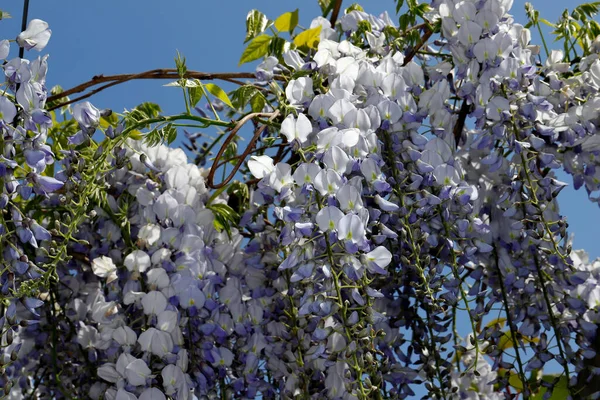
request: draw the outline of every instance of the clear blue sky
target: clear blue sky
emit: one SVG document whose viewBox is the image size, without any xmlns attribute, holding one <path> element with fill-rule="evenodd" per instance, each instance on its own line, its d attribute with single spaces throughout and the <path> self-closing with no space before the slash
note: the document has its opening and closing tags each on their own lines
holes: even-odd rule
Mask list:
<svg viewBox="0 0 600 400">
<path fill-rule="evenodd" d="M 189 69 L 209 72 L 253 70 L 251 66 L 236 67 L 242 51 L 245 32 L 245 17 L 250 8 L 257 8 L 273 19 L 284 12 L 300 8 L 300 23 L 306 27 L 312 18 L 320 13 L 316 0 L 174 0 L 167 2 L 160 0 L 108 0 L 100 1 L 78 0 L 31 0 L 29 16 L 46 20 L 53 31 L 52 39 L 44 52 L 50 53 L 48 81 L 50 87 L 56 84 L 69 88 L 100 74 L 132 73 L 157 68 L 174 68 L 173 58 L 177 49 L 186 57 Z M 118 86 L 93 97 L 91 101 L 99 108 L 111 108 L 117 111 L 133 107 L 143 101 L 158 102 L 166 113 L 182 112 L 181 91 L 163 86 L 163 81 L 137 81 Z M 600 256 L 600 209 L 587 201 L 585 192 L 567 188 L 561 195 L 561 209 L 568 217 L 571 232 L 575 233 L 575 248 L 584 248 L 593 256 Z M 22 0 L 12 0 L 1 5 L 2 9 L 12 14 L 14 19 L 0 21 L 0 39 L 17 37 L 20 27 Z M 533 0 L 533 5 L 550 21 L 555 21 L 565 7 L 577 5 L 582 1 L 566 2 L 559 0 Z M 367 0 L 361 2 L 368 12 L 377 13 L 387 10 L 393 16 L 395 3 L 391 0 Z M 512 13 L 517 21 L 525 23 L 524 0 L 515 0 Z M 534 32 L 534 42 L 539 43 L 538 35 Z M 36 57 L 38 52 L 33 52 L 28 57 Z M 344 1 L 346 7 L 352 1 Z M 16 56 L 16 45 L 12 54 Z"/>
</svg>

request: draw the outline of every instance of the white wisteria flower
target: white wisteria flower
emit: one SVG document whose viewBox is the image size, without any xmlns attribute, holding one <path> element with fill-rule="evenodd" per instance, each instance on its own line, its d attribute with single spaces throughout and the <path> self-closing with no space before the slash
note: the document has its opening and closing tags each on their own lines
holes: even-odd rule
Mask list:
<svg viewBox="0 0 600 400">
<path fill-rule="evenodd" d="M 92 261 L 92 269 L 94 274 L 102 278 L 106 278 L 106 282 L 110 283 L 118 279 L 116 272 L 117 268 L 112 259 L 106 256 L 102 256 L 97 258 Z"/>
<path fill-rule="evenodd" d="M 47 22 L 39 19 L 32 19 L 28 24 L 27 29 L 19 34 L 16 39 L 19 46 L 23 47 L 27 50 L 36 49 L 34 50 L 40 51 L 45 48 L 51 36 L 52 31 L 50 30 Z"/>
<path fill-rule="evenodd" d="M 282 123 L 281 128 L 281 133 L 287 138 L 290 143 L 296 140 L 301 144 L 303 144 L 307 141 L 309 136 L 313 129 L 310 120 L 303 114 L 299 114 L 297 119 L 290 113 Z"/>
</svg>

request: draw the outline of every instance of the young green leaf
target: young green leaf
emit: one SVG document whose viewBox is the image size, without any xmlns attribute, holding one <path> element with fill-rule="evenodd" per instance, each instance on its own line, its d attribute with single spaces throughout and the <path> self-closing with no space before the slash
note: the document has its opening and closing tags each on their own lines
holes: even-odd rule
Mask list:
<svg viewBox="0 0 600 400">
<path fill-rule="evenodd" d="M 331 10 L 333 1 L 331 0 L 318 0 L 318 3 L 320 7 L 322 12 L 322 16 L 325 17 Z"/>
<path fill-rule="evenodd" d="M 269 45 L 268 52 L 268 54 L 273 55 L 279 58 L 281 58 L 284 52 L 285 53 L 290 47 L 290 43 L 288 42 L 284 39 L 280 37 L 273 37 Z"/>
<path fill-rule="evenodd" d="M 111 115 L 101 117 L 100 120 L 100 125 L 103 129 L 107 129 L 109 125 L 110 126 L 116 127 L 118 124 L 119 120 L 116 114 L 114 113 L 109 114 Z"/>
<path fill-rule="evenodd" d="M 232 102 L 237 110 L 243 110 L 250 101 L 254 95 L 258 90 L 257 88 L 251 85 L 246 85 L 240 87 L 231 93 Z"/>
<path fill-rule="evenodd" d="M 538 20 L 543 23 L 552 28 L 553 28 L 557 27 L 552 23 L 545 19 L 541 18 Z"/>
<path fill-rule="evenodd" d="M 183 78 L 184 76 L 187 72 L 186 62 L 186 58 L 184 57 L 177 51 L 177 55 L 175 59 L 176 68 L 180 77 Z"/>
<path fill-rule="evenodd" d="M 207 205 L 207 208 L 211 210 L 214 214 L 215 218 L 214 225 L 217 230 L 225 230 L 231 236 L 231 226 L 235 226 L 239 219 L 239 216 L 236 211 L 232 209 L 229 205 L 220 203 L 216 203 Z"/>
<path fill-rule="evenodd" d="M 144 137 L 144 141 L 148 146 L 152 147 L 165 142 L 170 145 L 177 137 L 177 130 L 172 124 L 168 124 L 161 128 L 155 129 L 148 133 Z"/>
<path fill-rule="evenodd" d="M 207 207 L 209 207 L 216 198 L 222 193 L 229 188 L 228 187 L 227 185 L 216 190 L 210 197 L 206 203 Z"/>
<path fill-rule="evenodd" d="M 162 111 L 159 105 L 149 102 L 144 102 L 136 107 L 132 110 L 126 113 L 125 119 L 128 126 L 132 124 L 140 122 L 147 119 L 156 118 Z"/>
<path fill-rule="evenodd" d="M 317 27 L 306 30 L 297 35 L 294 39 L 294 43 L 297 47 L 301 47 L 305 46 L 311 49 L 316 49 L 320 40 L 321 26 L 317 26 Z"/>
<path fill-rule="evenodd" d="M 254 9 L 247 14 L 246 23 L 246 37 L 244 43 L 249 41 L 265 31 L 268 25 L 269 21 L 265 15 L 259 11 Z"/>
<path fill-rule="evenodd" d="M 273 37 L 264 34 L 254 38 L 243 52 L 240 60 L 238 65 L 242 65 L 242 64 L 256 60 L 266 55 L 268 51 L 269 45 Z"/>
<path fill-rule="evenodd" d="M 266 99 L 263 94 L 259 91 L 257 90 L 250 100 L 250 104 L 253 112 L 262 112 L 266 104 Z"/>
<path fill-rule="evenodd" d="M 133 109 L 141 112 L 148 118 L 154 118 L 158 116 L 162 111 L 161 107 L 158 104 L 149 102 L 145 102 L 135 107 L 137 108 Z"/>
<path fill-rule="evenodd" d="M 203 95 L 202 89 L 199 85 L 198 87 L 192 87 L 187 90 L 189 90 L 190 106 L 195 107 L 198 102 L 202 99 Z"/>
<path fill-rule="evenodd" d="M 214 96 L 222 101 L 231 108 L 234 108 L 226 92 L 218 86 L 216 84 L 210 83 L 206 83 L 208 84 L 204 84 L 205 89 Z"/>
<path fill-rule="evenodd" d="M 141 131 L 137 130 L 133 130 L 129 132 L 129 137 L 134 140 L 138 140 L 142 139 L 144 135 L 143 134 Z"/>
<path fill-rule="evenodd" d="M 396 9 L 396 14 L 399 14 L 402 7 L 404 3 L 404 0 L 397 0 Z"/>
<path fill-rule="evenodd" d="M 556 375 L 544 375 L 542 378 L 543 381 L 553 384 L 552 391 L 552 395 L 549 397 L 544 396 L 548 390 L 543 386 L 538 393 L 530 397 L 531 400 L 560 400 L 569 398 L 571 393 L 568 387 L 568 378 L 565 376 L 560 376 L 560 378 Z"/>
<path fill-rule="evenodd" d="M 364 8 L 357 3 L 354 3 L 348 7 L 345 11 L 346 15 L 347 14 L 353 11 L 359 11 L 364 12 Z"/>
<path fill-rule="evenodd" d="M 499 340 L 497 346 L 500 350 L 505 350 L 519 346 L 513 342 L 511 333 L 508 330 L 503 332 L 503 334 Z M 526 343 L 538 343 L 540 338 L 526 336 L 521 336 L 522 341 Z"/>
<path fill-rule="evenodd" d="M 277 30 L 281 32 L 292 32 L 298 23 L 298 14 L 299 12 L 297 8 L 294 12 L 287 12 L 283 14 L 276 19 L 274 23 Z"/>
<path fill-rule="evenodd" d="M 509 385 L 518 390 L 521 391 L 525 388 L 523 382 L 519 376 L 519 375 L 511 371 L 509 371 L 510 376 L 509 377 Z"/>
</svg>

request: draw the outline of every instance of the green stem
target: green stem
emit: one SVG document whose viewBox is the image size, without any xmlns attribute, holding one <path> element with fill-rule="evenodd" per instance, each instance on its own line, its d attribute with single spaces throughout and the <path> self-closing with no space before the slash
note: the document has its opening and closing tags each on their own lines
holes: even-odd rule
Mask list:
<svg viewBox="0 0 600 400">
<path fill-rule="evenodd" d="M 545 39 L 540 25 L 538 20 L 537 22 L 536 20 L 535 24 L 537 28 L 541 38 L 546 55 L 548 58 L 550 53 Z"/>
<path fill-rule="evenodd" d="M 549 317 L 555 334 L 558 348 L 564 363 L 563 368 L 566 374 L 567 382 L 570 378 L 570 373 L 568 365 L 568 361 L 565 355 L 562 342 L 563 340 L 561 332 L 557 325 L 555 316 L 554 315 L 550 298 L 545 286 L 545 280 L 544 275 L 549 275 L 540 269 L 542 268 L 536 252 L 533 256 L 537 274 Z M 557 255 L 564 259 L 563 255 L 558 248 L 553 235 L 544 217 L 544 212 L 540 206 L 533 180 L 531 178 L 527 168 L 527 162 L 523 153 L 521 154 L 522 170 L 530 189 L 531 204 L 538 209 L 541 222 L 548 234 L 549 238 L 553 245 Z M 548 280 L 551 282 L 552 278 L 548 276 Z M 524 184 L 523 186 L 521 190 L 524 190 Z M 568 385 L 569 389 L 570 391 L 570 385 Z"/>
<path fill-rule="evenodd" d="M 496 247 L 495 243 L 493 252 L 496 271 L 498 275 L 499 283 L 502 295 L 504 307 L 508 325 L 510 330 L 512 343 L 513 341 L 517 361 L 519 378 L 524 385 L 527 385 L 527 380 L 524 372 L 523 363 L 520 356 L 519 347 L 519 342 L 517 341 L 516 328 L 513 322 L 509 307 L 509 300 L 503 282 L 503 277 L 499 265 L 499 259 Z M 529 393 L 524 391 L 523 394 L 525 400 L 529 399 Z M 523 388 L 527 389 L 526 386 Z"/>
<path fill-rule="evenodd" d="M 216 119 L 220 121 L 220 118 L 211 101 L 205 89 L 203 84 L 200 81 L 200 87 L 202 91 L 203 95 L 206 99 Z"/>
<path fill-rule="evenodd" d="M 185 84 L 185 79 L 182 78 L 180 82 L 181 82 L 181 84 L 184 100 L 186 111 L 187 114 L 191 114 L 191 110 L 190 105 L 191 101 L 189 100 L 188 99 L 187 92 Z"/>
<path fill-rule="evenodd" d="M 472 315 L 466 292 L 465 291 L 461 279 L 457 270 L 457 262 L 456 255 L 454 249 L 450 249 L 452 259 L 452 263 L 451 268 L 455 279 L 460 282 L 459 286 L 462 299 L 468 314 L 472 330 L 473 336 L 473 344 L 476 352 L 475 356 L 475 360 L 473 365 L 467 368 L 467 371 L 472 368 L 477 370 L 477 365 L 480 353 L 479 345 L 477 338 L 477 331 L 475 322 Z M 442 222 L 445 229 L 445 233 L 448 238 L 450 237 L 450 229 L 447 222 L 442 218 Z M 440 215 L 444 215 L 443 214 L 440 209 Z"/>
</svg>

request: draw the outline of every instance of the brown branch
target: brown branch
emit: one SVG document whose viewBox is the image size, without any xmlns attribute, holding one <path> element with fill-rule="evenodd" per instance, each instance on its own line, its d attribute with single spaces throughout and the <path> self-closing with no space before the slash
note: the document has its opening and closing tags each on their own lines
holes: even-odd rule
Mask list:
<svg viewBox="0 0 600 400">
<path fill-rule="evenodd" d="M 330 23 L 332 28 L 334 28 L 341 8 L 342 2 L 344 0 L 336 0 L 330 19 Z"/>
<path fill-rule="evenodd" d="M 251 113 L 245 116 L 237 122 L 236 126 L 232 130 L 220 149 L 213 162 L 207 178 L 207 183 L 210 188 L 218 189 L 228 184 L 240 168 L 247 156 L 251 153 L 256 142 L 262 133 L 266 129 L 268 125 L 264 125 L 257 129 L 248 145 L 238 160 L 233 170 L 221 183 L 217 184 L 214 183 L 214 176 L 220 159 L 230 143 L 244 124 L 256 117 L 269 117 L 269 121 L 273 121 L 279 114 L 279 110 L 275 110 L 274 112 L 268 113 Z"/>
<path fill-rule="evenodd" d="M 454 127 L 453 131 L 456 147 L 458 147 L 462 134 L 465 124 L 466 118 L 469 112 L 469 105 L 465 99 L 463 102 L 459 112 L 457 121 Z"/>
<path fill-rule="evenodd" d="M 283 158 L 285 156 L 286 152 L 289 148 L 290 147 L 280 146 L 274 158 L 274 164 L 276 164 L 280 162 Z"/>
<path fill-rule="evenodd" d="M 108 84 L 96 89 L 91 92 L 70 102 L 81 100 L 109 87 L 132 80 L 143 79 L 172 79 L 174 80 L 181 79 L 176 69 L 155 69 L 136 74 L 100 75 L 95 76 L 90 80 L 58 94 L 49 97 L 46 101 L 50 102 L 55 101 L 73 94 L 80 93 L 92 87 L 108 82 Z M 236 79 L 256 79 L 256 75 L 250 72 L 212 73 L 208 73 L 196 71 L 189 71 L 183 76 L 187 78 L 205 80 L 215 80 L 217 79 L 232 82 L 238 84 L 244 84 Z M 273 79 L 283 81 L 284 77 L 275 75 Z M 62 102 L 58 107 L 67 104 Z M 54 106 L 52 109 L 58 108 Z"/>
<path fill-rule="evenodd" d="M 120 84 L 126 81 L 115 81 L 110 83 L 109 83 L 91 91 L 91 92 L 85 94 L 74 98 L 67 101 L 58 103 L 51 107 L 47 107 L 47 111 L 52 111 L 56 109 L 79 101 L 90 97 L 108 88 Z M 135 79 L 137 78 L 132 78 Z"/>
<path fill-rule="evenodd" d="M 425 31 L 419 43 L 407 54 L 406 54 L 403 65 L 407 65 L 414 57 L 417 53 L 426 43 L 433 33 L 433 31 L 429 26 L 425 25 L 424 28 Z"/>
<path fill-rule="evenodd" d="M 288 148 L 290 144 L 286 143 L 281 143 L 279 144 L 274 144 L 270 146 L 264 146 L 259 148 L 253 149 L 251 150 L 249 154 L 257 153 L 258 152 L 268 150 L 277 147 L 281 149 L 282 148 Z M 237 155 L 226 160 L 224 160 L 218 163 L 216 167 L 217 169 L 231 162 L 231 161 L 238 160 L 238 161 L 242 158 L 243 154 L 241 155 Z M 273 159 L 274 164 L 277 164 L 278 161 L 274 158 Z"/>
<path fill-rule="evenodd" d="M 403 33 L 405 34 L 411 31 L 426 28 L 427 28 L 431 25 L 427 22 L 425 22 L 409 27 L 407 27 L 405 31 Z"/>
</svg>

